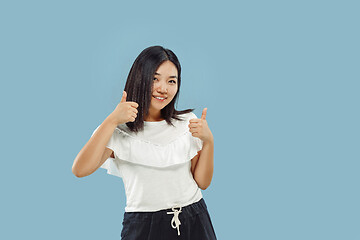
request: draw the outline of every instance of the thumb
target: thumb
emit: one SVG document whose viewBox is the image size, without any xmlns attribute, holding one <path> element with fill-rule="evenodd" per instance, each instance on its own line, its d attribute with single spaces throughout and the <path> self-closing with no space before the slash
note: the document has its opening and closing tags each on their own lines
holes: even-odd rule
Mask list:
<svg viewBox="0 0 360 240">
<path fill-rule="evenodd" d="M 123 91 L 123 95 L 120 102 L 126 102 L 126 99 L 127 95 L 126 91 Z"/>
<path fill-rule="evenodd" d="M 201 119 L 205 119 L 204 120 L 206 119 L 207 108 L 204 108 L 202 114 Z"/>
</svg>

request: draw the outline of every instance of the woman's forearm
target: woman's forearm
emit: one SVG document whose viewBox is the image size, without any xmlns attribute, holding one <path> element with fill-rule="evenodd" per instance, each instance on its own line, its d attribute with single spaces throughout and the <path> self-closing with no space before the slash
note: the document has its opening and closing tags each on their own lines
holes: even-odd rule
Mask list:
<svg viewBox="0 0 360 240">
<path fill-rule="evenodd" d="M 202 190 L 205 190 L 210 184 L 212 179 L 214 166 L 214 141 L 212 138 L 211 140 L 203 143 L 203 148 L 202 148 L 200 156 L 195 168 L 194 173 L 194 179 Z"/>
</svg>

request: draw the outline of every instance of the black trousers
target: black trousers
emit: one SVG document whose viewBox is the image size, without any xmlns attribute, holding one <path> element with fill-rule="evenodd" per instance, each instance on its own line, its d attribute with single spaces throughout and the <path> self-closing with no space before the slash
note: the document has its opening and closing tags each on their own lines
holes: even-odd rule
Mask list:
<svg viewBox="0 0 360 240">
<path fill-rule="evenodd" d="M 124 212 L 123 228 L 121 234 L 121 240 L 170 240 L 174 239 L 179 240 L 217 240 L 216 236 L 206 204 L 203 198 L 197 202 L 181 208 L 174 208 L 152 212 Z"/>
</svg>

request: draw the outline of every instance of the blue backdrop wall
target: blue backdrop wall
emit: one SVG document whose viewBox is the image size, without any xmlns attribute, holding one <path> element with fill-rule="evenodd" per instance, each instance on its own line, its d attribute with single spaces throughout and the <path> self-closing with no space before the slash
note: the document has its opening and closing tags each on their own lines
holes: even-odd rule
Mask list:
<svg viewBox="0 0 360 240">
<path fill-rule="evenodd" d="M 210 187 L 203 192 L 218 239 L 275 240 L 360 239 L 359 150 L 359 79 L 360 50 L 359 45 L 359 3 L 355 1 L 148 1 L 2 1 L 0 5 L 1 129 L 1 239 L 119 239 L 126 198 L 122 181 L 100 169 L 90 176 L 78 178 L 72 174 L 71 169 L 75 157 L 89 139 L 94 129 L 113 111 L 120 100 L 130 68 L 137 55 L 148 46 L 161 45 L 174 51 L 182 64 L 182 83 L 178 109 L 195 108 L 195 114 L 200 118 L 203 108 L 207 108 L 207 121 L 215 139 L 214 175 Z"/>
</svg>

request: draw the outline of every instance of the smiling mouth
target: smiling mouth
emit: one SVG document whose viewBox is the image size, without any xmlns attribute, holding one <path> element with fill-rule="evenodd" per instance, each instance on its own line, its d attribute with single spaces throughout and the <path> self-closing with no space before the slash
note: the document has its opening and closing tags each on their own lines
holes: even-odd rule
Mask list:
<svg viewBox="0 0 360 240">
<path fill-rule="evenodd" d="M 153 96 L 155 99 L 162 102 L 166 100 L 168 98 L 160 99 Z"/>
</svg>

